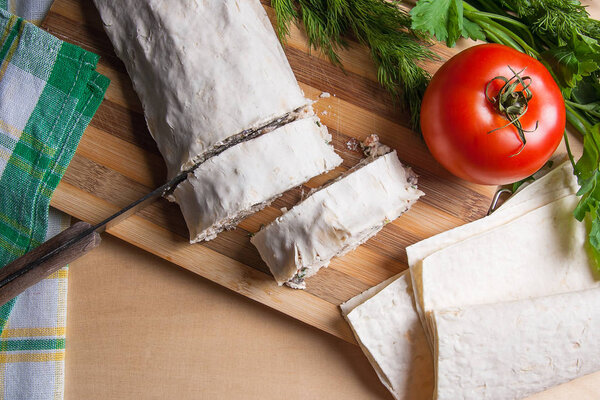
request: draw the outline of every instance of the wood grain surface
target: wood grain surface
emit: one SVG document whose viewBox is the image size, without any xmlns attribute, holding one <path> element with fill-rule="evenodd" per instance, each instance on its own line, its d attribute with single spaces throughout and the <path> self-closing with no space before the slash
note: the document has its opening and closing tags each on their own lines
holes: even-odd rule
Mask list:
<svg viewBox="0 0 600 400">
<path fill-rule="evenodd" d="M 376 72 L 364 47 L 353 43 L 341 55 L 345 71 L 333 66 L 321 55 L 310 51 L 301 30 L 292 29 L 292 34 L 284 50 L 306 97 L 316 100 L 315 109 L 332 134 L 334 146 L 344 161 L 342 166 L 286 193 L 269 207 L 241 222 L 237 229 L 220 234 L 216 240 L 189 246 L 187 229 L 177 206 L 162 199 L 107 232 L 237 292 L 350 342 L 354 339 L 337 306 L 342 302 L 387 278 L 407 268 L 405 246 L 451 228 L 482 217 L 486 212 L 495 188 L 471 184 L 449 175 L 429 154 L 421 138 L 409 128 L 408 115 L 393 104 L 392 99 L 376 82 Z M 307 290 L 299 291 L 277 286 L 249 240 L 248 234 L 281 215 L 281 207 L 290 208 L 299 200 L 302 192 L 318 186 L 353 166 L 362 156 L 351 144 L 377 132 L 382 142 L 396 149 L 401 160 L 412 166 L 419 176 L 419 186 L 426 194 L 410 211 L 383 229 L 378 235 L 350 254 L 332 261 L 329 267 L 307 281 Z M 112 79 L 106 97 L 85 133 L 70 165 L 52 200 L 53 206 L 87 222 L 97 222 L 163 183 L 166 177 L 165 165 L 146 127 L 140 103 L 122 64 L 115 55 L 91 0 L 56 0 L 42 27 L 61 39 L 76 44 L 101 56 L 98 71 Z M 432 73 L 457 50 L 434 46 L 442 60 L 424 66 Z M 266 0 L 263 4 L 272 19 L 273 13 Z M 332 93 L 330 98 L 318 98 L 322 92 Z"/>
</svg>

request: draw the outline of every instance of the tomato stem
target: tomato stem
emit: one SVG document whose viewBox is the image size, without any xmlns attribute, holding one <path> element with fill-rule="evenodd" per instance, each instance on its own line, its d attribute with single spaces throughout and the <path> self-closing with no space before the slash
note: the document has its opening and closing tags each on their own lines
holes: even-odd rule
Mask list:
<svg viewBox="0 0 600 400">
<path fill-rule="evenodd" d="M 496 76 L 486 84 L 485 93 L 486 99 L 496 107 L 496 109 L 509 121 L 506 125 L 490 130 L 488 134 L 505 128 L 511 125 L 515 126 L 522 144 L 521 148 L 514 154 L 511 157 L 515 156 L 521 153 L 525 146 L 526 142 L 525 133 L 531 133 L 538 129 L 539 121 L 537 121 L 534 130 L 525 130 L 522 126 L 520 119 L 528 110 L 528 102 L 532 99 L 532 94 L 529 88 L 531 84 L 531 79 L 529 76 L 521 77 L 521 73 L 527 68 L 523 68 L 520 72 L 515 72 L 509 65 L 508 67 L 514 75 L 509 79 L 503 76 Z M 502 80 L 504 83 L 497 95 L 493 97 L 489 95 L 490 86 L 497 80 Z M 520 86 L 520 90 L 516 89 Z"/>
</svg>

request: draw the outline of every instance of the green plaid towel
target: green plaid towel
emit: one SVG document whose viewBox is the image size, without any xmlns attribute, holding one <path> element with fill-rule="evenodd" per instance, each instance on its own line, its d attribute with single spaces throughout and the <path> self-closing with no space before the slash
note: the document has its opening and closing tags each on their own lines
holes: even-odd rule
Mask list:
<svg viewBox="0 0 600 400">
<path fill-rule="evenodd" d="M 40 24 L 52 5 L 53 0 L 0 0 L 0 8 L 25 19 L 37 25 Z"/>
<path fill-rule="evenodd" d="M 63 42 L 20 18 L 0 9 L 0 267 L 42 243 L 53 232 L 48 232 L 48 213 L 50 198 L 73 155 L 81 136 L 104 96 L 109 80 L 94 70 L 99 57 L 74 45 Z M 0 398 L 14 399 L 63 398 L 64 338 L 66 287 L 66 271 L 60 271 L 53 276 L 41 282 L 14 300 L 0 308 Z"/>
</svg>

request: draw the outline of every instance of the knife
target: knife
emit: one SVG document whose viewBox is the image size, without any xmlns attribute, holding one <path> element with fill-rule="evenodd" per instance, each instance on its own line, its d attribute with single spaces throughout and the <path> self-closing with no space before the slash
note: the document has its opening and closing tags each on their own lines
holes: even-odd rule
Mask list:
<svg viewBox="0 0 600 400">
<path fill-rule="evenodd" d="M 69 228 L 17 259 L 0 269 L 0 305 L 4 304 L 31 286 L 53 273 L 67 264 L 82 256 L 99 245 L 101 240 L 99 234 L 127 218 L 173 189 L 187 177 L 200 163 L 198 163 L 184 171 L 166 183 L 97 224 L 93 226 L 83 221 L 78 222 Z M 296 118 L 295 114 L 288 112 L 282 116 L 261 126 L 247 129 L 239 134 L 246 139 L 250 139 L 292 121 Z M 221 146 L 211 153 L 211 158 L 226 150 L 229 146 Z"/>
<path fill-rule="evenodd" d="M 120 210 L 96 225 L 92 225 L 82 221 L 76 223 L 69 228 L 17 259 L 0 269 L 0 305 L 4 304 L 31 286 L 98 246 L 101 240 L 99 234 L 140 210 L 174 188 L 185 179 L 190 171 L 188 170 L 178 175 L 166 183 Z"/>
</svg>

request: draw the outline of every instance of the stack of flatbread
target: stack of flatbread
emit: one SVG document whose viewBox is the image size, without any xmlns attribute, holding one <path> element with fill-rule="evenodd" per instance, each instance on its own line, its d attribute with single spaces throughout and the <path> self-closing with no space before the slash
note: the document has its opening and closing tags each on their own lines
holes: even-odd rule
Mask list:
<svg viewBox="0 0 600 400">
<path fill-rule="evenodd" d="M 343 162 L 331 146 L 331 136 L 312 110 L 311 101 L 305 98 L 295 78 L 263 7 L 258 0 L 223 0 L 207 1 L 185 0 L 94 0 L 99 11 L 106 31 L 119 57 L 124 63 L 142 103 L 148 127 L 167 163 L 169 178 L 188 170 L 187 179 L 177 186 L 170 197 L 179 204 L 188 227 L 192 243 L 215 238 L 221 230 L 234 228 L 241 219 L 264 208 L 284 192 L 336 167 Z M 416 176 L 400 163 L 395 152 L 375 141 L 368 146 L 372 153 L 348 174 L 315 192 L 281 219 L 256 235 L 254 242 L 279 283 L 302 289 L 306 278 L 328 263 L 330 258 L 353 249 L 409 208 L 423 194 L 416 187 Z"/>
<path fill-rule="evenodd" d="M 407 248 L 410 269 L 341 305 L 342 311 L 352 328 L 359 343 L 384 384 L 396 398 L 479 399 L 518 399 L 600 369 L 600 284 L 586 246 L 586 226 L 573 218 L 573 211 L 578 201 L 577 186 L 570 163 L 565 162 L 515 194 L 490 216 L 430 238 Z"/>
</svg>

